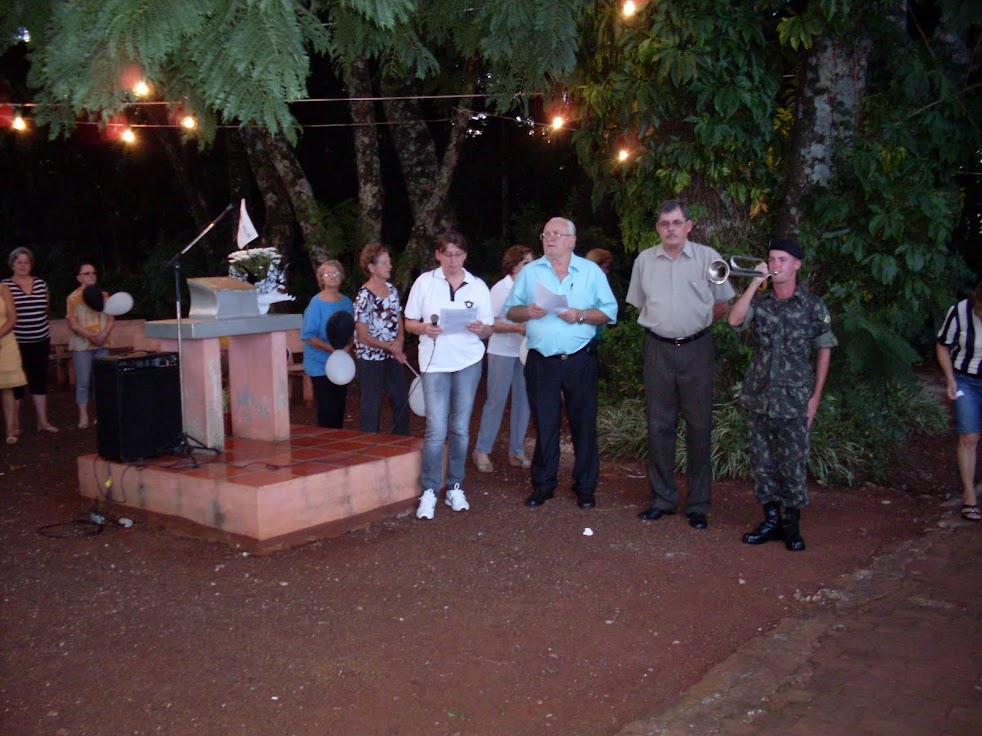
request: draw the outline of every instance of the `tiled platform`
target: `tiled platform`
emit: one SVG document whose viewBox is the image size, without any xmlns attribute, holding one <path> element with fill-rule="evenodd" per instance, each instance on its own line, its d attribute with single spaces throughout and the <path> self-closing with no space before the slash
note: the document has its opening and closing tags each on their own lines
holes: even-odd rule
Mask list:
<svg viewBox="0 0 982 736">
<path fill-rule="evenodd" d="M 91 453 L 77 458 L 81 496 L 108 500 L 117 506 L 162 516 L 166 522 L 196 535 L 236 543 L 255 552 L 272 551 L 321 538 L 339 535 L 356 527 L 403 513 L 416 505 L 422 442 L 420 438 L 293 425 L 290 440 L 275 442 L 230 438 L 221 454 L 196 453 L 198 468 L 183 456 L 160 456 L 138 463 L 116 463 Z"/>
</svg>

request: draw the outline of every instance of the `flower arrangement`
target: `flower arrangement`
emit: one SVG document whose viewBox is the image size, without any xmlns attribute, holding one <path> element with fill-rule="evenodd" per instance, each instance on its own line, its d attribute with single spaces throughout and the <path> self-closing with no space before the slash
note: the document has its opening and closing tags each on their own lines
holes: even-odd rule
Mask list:
<svg viewBox="0 0 982 736">
<path fill-rule="evenodd" d="M 259 291 L 261 283 L 269 287 L 274 287 L 278 285 L 282 271 L 280 267 L 282 257 L 276 248 L 269 247 L 238 250 L 228 254 L 229 270 L 229 275 L 254 284 Z"/>
<path fill-rule="evenodd" d="M 295 298 L 285 292 L 285 270 L 282 264 L 282 256 L 275 247 L 264 247 L 238 250 L 228 254 L 229 276 L 254 284 L 261 311 L 265 312 L 271 303 L 282 301 L 291 301 Z"/>
</svg>

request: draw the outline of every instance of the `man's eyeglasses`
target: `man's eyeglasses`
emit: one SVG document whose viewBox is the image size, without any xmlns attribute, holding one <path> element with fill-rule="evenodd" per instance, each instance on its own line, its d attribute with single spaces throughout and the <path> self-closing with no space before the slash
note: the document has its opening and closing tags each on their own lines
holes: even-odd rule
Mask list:
<svg viewBox="0 0 982 736">
<path fill-rule="evenodd" d="M 451 251 L 448 250 L 439 252 L 444 257 L 450 259 L 458 259 L 462 258 L 467 254 L 463 251 Z"/>
<path fill-rule="evenodd" d="M 323 275 L 325 277 L 338 277 L 342 274 L 338 271 L 331 271 L 329 272 L 324 272 Z"/>
<path fill-rule="evenodd" d="M 542 232 L 539 236 L 542 241 L 564 237 L 571 237 L 571 234 L 567 233 L 564 233 L 548 231 L 546 232 Z"/>
<path fill-rule="evenodd" d="M 658 221 L 656 226 L 665 228 L 669 227 L 680 228 L 685 225 L 687 221 L 683 220 L 677 220 L 669 221 Z"/>
</svg>

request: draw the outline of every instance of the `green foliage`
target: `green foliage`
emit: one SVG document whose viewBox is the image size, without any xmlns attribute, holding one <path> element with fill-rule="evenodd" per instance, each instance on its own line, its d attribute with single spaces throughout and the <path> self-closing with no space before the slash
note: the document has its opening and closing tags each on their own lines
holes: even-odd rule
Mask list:
<svg viewBox="0 0 982 736">
<path fill-rule="evenodd" d="M 296 126 L 288 106 L 290 100 L 305 96 L 309 66 L 308 49 L 326 50 L 329 34 L 301 0 L 240 2 L 233 0 L 68 0 L 41 4 L 45 14 L 27 5 L 8 8 L 0 27 L 27 27 L 32 37 L 31 83 L 36 89 L 36 117 L 40 123 L 50 123 L 53 137 L 70 130 L 78 117 L 94 116 L 105 123 L 133 102 L 130 85 L 142 76 L 164 97 L 193 103 L 195 113 L 212 130 L 215 120 L 257 124 L 295 137 Z"/>
<path fill-rule="evenodd" d="M 579 158 L 595 181 L 594 202 L 611 195 L 622 218 L 622 230 L 627 247 L 634 249 L 649 245 L 657 203 L 685 191 L 691 201 L 710 201 L 747 212 L 777 182 L 767 159 L 780 83 L 780 52 L 769 37 L 767 3 L 690 0 L 684 3 L 651 3 L 636 21 L 626 22 L 602 13 L 590 30 L 593 40 L 582 71 L 587 80 L 581 90 L 587 114 L 576 136 Z M 622 146 L 634 152 L 628 164 L 616 163 L 615 152 Z"/>
<path fill-rule="evenodd" d="M 867 43 L 871 49 L 868 66 L 855 72 L 869 78 L 857 127 L 836 140 L 835 175 L 826 187 L 815 187 L 801 201 L 805 224 L 800 233 L 781 233 L 801 240 L 808 255 L 803 272 L 811 289 L 826 297 L 843 349 L 834 353 L 836 380 L 908 372 L 917 357 L 910 344 L 922 338 L 926 321 L 939 316 L 970 277 L 949 244 L 962 204 L 957 178 L 960 168 L 976 160 L 982 114 L 978 69 L 946 50 L 951 38 L 966 39 L 979 32 L 979 16 L 958 15 L 958 3 L 940 2 L 947 25 L 931 38 L 911 38 L 893 1 L 809 0 L 795 4 L 729 0 L 685 0 L 671 3 L 650 3 L 632 20 L 622 20 L 605 5 L 588 30 L 588 47 L 581 66 L 584 115 L 577 137 L 578 154 L 595 183 L 594 202 L 611 196 L 619 214 L 626 249 L 640 249 L 652 245 L 657 204 L 678 195 L 693 203 L 697 238 L 716 246 L 725 254 L 756 252 L 775 232 L 786 188 L 794 183 L 794 167 L 807 166 L 789 146 L 795 126 L 809 121 L 795 119 L 802 84 L 816 84 L 798 73 L 812 48 Z M 615 150 L 622 146 L 633 151 L 627 163 L 615 163 Z"/>
<path fill-rule="evenodd" d="M 832 376 L 843 376 L 847 382 L 861 375 L 868 381 L 875 382 L 894 379 L 903 379 L 908 375 L 909 367 L 920 360 L 918 354 L 910 344 L 896 333 L 867 318 L 858 303 L 844 303 L 844 309 L 835 330 L 840 345 L 832 352 L 835 362 Z"/>
<path fill-rule="evenodd" d="M 617 324 L 605 327 L 600 331 L 601 338 L 598 353 L 600 380 L 600 400 L 602 404 L 616 404 L 628 397 L 636 397 L 642 381 L 643 361 L 643 344 L 645 329 L 637 323 L 637 309 L 629 305 L 623 305 L 620 309 Z"/>
</svg>

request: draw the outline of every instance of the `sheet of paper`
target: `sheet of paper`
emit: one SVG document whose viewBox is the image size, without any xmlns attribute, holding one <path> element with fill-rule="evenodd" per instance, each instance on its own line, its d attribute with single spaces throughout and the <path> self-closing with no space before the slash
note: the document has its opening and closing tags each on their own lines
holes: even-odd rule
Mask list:
<svg viewBox="0 0 982 736">
<path fill-rule="evenodd" d="M 456 334 L 467 332 L 466 326 L 470 323 L 477 321 L 477 308 L 470 308 L 468 309 L 441 309 L 439 325 L 445 334 Z"/>
<path fill-rule="evenodd" d="M 536 282 L 536 294 L 535 303 L 544 309 L 548 312 L 553 314 L 567 310 L 569 307 L 567 297 L 556 293 L 547 288 L 540 282 Z"/>
</svg>

